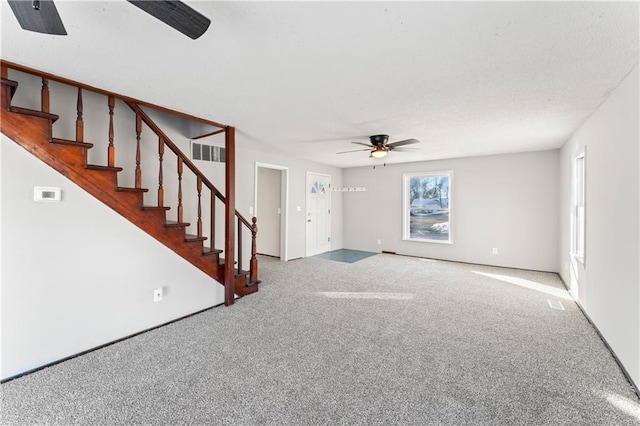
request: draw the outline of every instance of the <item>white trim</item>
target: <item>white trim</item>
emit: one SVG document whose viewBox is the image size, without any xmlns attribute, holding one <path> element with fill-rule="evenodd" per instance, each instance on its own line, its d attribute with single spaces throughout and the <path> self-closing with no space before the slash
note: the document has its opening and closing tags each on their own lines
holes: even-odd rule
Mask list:
<svg viewBox="0 0 640 426">
<path fill-rule="evenodd" d="M 280 243 L 280 257 L 282 261 L 288 261 L 288 229 L 289 189 L 289 168 L 282 166 L 259 162 L 256 161 L 254 167 L 254 216 L 258 216 L 258 168 L 265 168 L 279 170 L 283 172 L 283 177 L 284 181 L 281 187 L 281 196 L 282 211 Z M 259 223 L 257 223 L 258 227 L 258 233 L 260 232 Z"/>
<path fill-rule="evenodd" d="M 453 199 L 454 173 L 452 170 L 446 170 L 444 171 L 429 171 L 421 172 L 403 173 L 402 186 L 402 195 L 403 199 L 402 208 L 402 235 L 401 240 L 406 241 L 425 243 L 454 244 L 453 235 Z M 408 186 L 409 178 L 421 176 L 446 176 L 449 178 L 448 204 L 449 216 L 449 240 L 443 240 L 410 238 L 410 228 L 409 210 L 410 204 Z"/>
</svg>

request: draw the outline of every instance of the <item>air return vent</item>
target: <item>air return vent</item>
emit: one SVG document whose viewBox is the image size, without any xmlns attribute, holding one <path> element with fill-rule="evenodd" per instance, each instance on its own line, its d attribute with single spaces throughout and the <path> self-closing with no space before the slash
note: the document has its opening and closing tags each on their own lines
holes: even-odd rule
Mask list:
<svg viewBox="0 0 640 426">
<path fill-rule="evenodd" d="M 224 163 L 225 161 L 225 155 L 226 155 L 224 147 L 215 146 L 199 143 L 191 142 L 191 159 L 196 160 Z"/>
</svg>

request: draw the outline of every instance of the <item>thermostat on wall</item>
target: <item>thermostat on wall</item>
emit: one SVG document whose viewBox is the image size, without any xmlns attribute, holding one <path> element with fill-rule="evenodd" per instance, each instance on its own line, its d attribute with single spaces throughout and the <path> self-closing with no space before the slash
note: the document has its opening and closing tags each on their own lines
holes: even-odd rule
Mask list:
<svg viewBox="0 0 640 426">
<path fill-rule="evenodd" d="M 61 201 L 61 188 L 45 187 L 34 187 L 34 201 L 38 202 Z"/>
</svg>

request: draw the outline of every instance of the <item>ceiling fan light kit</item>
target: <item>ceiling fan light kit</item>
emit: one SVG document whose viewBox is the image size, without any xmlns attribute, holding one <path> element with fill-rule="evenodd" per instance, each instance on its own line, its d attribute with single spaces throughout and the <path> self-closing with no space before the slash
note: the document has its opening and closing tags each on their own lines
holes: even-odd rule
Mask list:
<svg viewBox="0 0 640 426">
<path fill-rule="evenodd" d="M 374 158 L 384 158 L 387 154 L 387 150 L 386 150 L 383 148 L 376 147 L 371 153 L 370 156 Z"/>
</svg>

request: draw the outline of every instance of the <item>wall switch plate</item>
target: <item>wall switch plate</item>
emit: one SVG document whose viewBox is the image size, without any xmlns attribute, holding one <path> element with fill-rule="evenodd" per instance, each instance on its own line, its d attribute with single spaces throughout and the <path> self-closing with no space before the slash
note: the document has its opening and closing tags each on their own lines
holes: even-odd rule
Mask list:
<svg viewBox="0 0 640 426">
<path fill-rule="evenodd" d="M 253 206 L 249 207 L 249 214 L 252 215 L 254 211 L 253 207 L 251 207 Z"/>
<path fill-rule="evenodd" d="M 498 248 L 493 248 L 492 250 L 492 254 L 498 254 Z"/>
<path fill-rule="evenodd" d="M 301 206 L 297 206 L 296 209 L 299 213 L 301 210 Z"/>
<path fill-rule="evenodd" d="M 379 245 L 381 245 L 381 241 L 379 238 L 377 241 L 378 246 Z"/>
<path fill-rule="evenodd" d="M 153 298 L 154 302 L 157 302 L 162 301 L 163 295 L 164 294 L 163 289 L 164 288 L 160 287 L 156 289 L 155 289 L 153 294 Z"/>
</svg>

